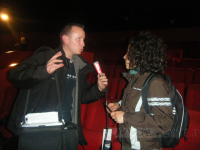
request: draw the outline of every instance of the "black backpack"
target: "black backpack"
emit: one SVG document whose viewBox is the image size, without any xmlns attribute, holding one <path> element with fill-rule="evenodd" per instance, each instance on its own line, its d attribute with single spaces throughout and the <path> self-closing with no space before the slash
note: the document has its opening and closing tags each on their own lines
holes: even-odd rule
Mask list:
<svg viewBox="0 0 200 150">
<path fill-rule="evenodd" d="M 171 100 L 174 117 L 173 125 L 170 131 L 163 135 L 159 135 L 158 137 L 162 147 L 167 148 L 171 148 L 177 146 L 179 143 L 179 139 L 183 137 L 186 139 L 186 134 L 188 129 L 189 123 L 189 114 L 187 109 L 184 105 L 183 103 L 183 99 L 181 95 L 177 89 L 172 85 L 170 77 L 167 75 L 163 75 L 162 77 L 166 80 L 171 90 L 172 94 L 172 98 Z M 150 74 L 145 81 L 143 85 L 142 92 L 142 99 L 144 108 L 147 114 L 151 114 L 149 110 L 147 99 L 147 96 L 150 85 L 150 81 L 156 76 L 160 76 L 162 75 Z"/>
</svg>

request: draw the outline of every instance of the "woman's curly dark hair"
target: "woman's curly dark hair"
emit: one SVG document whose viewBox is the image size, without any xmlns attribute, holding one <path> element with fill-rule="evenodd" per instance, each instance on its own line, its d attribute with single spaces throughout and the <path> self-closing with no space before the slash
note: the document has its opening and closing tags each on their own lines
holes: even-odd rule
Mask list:
<svg viewBox="0 0 200 150">
<path fill-rule="evenodd" d="M 130 61 L 130 68 L 136 68 L 140 67 L 140 72 L 143 73 L 147 72 L 158 73 L 163 73 L 167 66 L 166 58 L 167 56 L 166 49 L 165 51 L 166 46 L 163 42 L 161 38 L 156 37 L 156 36 L 151 34 L 148 32 L 141 32 L 141 33 L 134 37 L 130 39 L 129 44 L 129 51 L 127 56 Z"/>
</svg>

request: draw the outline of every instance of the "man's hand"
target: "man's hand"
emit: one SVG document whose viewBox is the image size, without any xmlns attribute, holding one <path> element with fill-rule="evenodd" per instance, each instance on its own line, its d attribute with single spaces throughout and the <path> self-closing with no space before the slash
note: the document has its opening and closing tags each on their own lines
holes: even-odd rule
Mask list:
<svg viewBox="0 0 200 150">
<path fill-rule="evenodd" d="M 114 111 L 116 112 L 111 112 L 110 115 L 112 118 L 112 119 L 116 121 L 116 123 L 124 123 L 124 117 L 123 117 L 125 112 L 121 111 Z"/>
<path fill-rule="evenodd" d="M 108 84 L 108 79 L 106 78 L 105 73 L 100 73 L 102 74 L 98 74 L 97 78 L 98 76 L 98 82 L 97 80 L 98 86 L 100 91 L 104 90 Z M 100 78 L 100 76 L 101 76 L 101 77 Z"/>
<path fill-rule="evenodd" d="M 63 67 L 65 65 L 62 63 L 63 61 L 64 60 L 56 59 L 62 55 L 62 53 L 60 52 L 56 53 L 47 63 L 46 68 L 48 73 L 51 74 L 52 73 L 59 68 Z"/>
<path fill-rule="evenodd" d="M 113 113 L 115 111 L 120 107 L 118 103 L 109 103 L 108 106 Z M 106 109 L 109 114 L 111 112 L 107 109 Z"/>
</svg>

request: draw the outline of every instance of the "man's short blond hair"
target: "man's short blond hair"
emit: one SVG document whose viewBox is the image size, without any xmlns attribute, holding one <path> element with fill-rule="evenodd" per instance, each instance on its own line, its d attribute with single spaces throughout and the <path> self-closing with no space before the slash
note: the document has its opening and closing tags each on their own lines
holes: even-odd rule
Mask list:
<svg viewBox="0 0 200 150">
<path fill-rule="evenodd" d="M 70 23 L 66 25 L 62 28 L 62 29 L 60 33 L 60 42 L 63 43 L 62 36 L 65 35 L 69 35 L 70 31 L 71 31 L 73 26 L 79 27 L 83 29 L 84 29 L 84 25 L 79 24 L 75 23 Z"/>
</svg>

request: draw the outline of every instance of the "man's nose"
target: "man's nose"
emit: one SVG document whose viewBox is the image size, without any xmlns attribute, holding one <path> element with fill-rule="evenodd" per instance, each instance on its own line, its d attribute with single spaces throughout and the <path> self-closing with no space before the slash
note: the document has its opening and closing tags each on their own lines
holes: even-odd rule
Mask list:
<svg viewBox="0 0 200 150">
<path fill-rule="evenodd" d="M 83 48 L 85 45 L 84 40 L 82 43 Z"/>
</svg>

